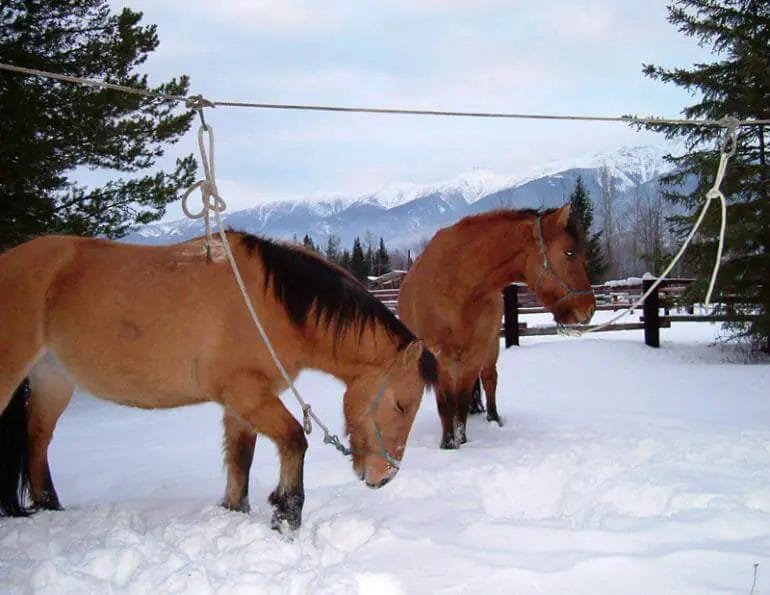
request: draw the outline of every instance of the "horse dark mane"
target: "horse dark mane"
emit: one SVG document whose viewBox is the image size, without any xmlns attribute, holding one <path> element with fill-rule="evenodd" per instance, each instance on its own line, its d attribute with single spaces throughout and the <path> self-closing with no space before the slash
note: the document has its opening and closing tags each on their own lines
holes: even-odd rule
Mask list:
<svg viewBox="0 0 770 595">
<path fill-rule="evenodd" d="M 299 327 L 305 326 L 312 310 L 315 323 L 333 331 L 335 344 L 339 342 L 343 334 L 352 327 L 358 328 L 359 336 L 369 327 L 379 324 L 398 341 L 398 350 L 402 349 L 417 338 L 387 308 L 382 302 L 369 293 L 363 284 L 347 271 L 298 246 L 291 246 L 249 234 L 243 234 L 239 240 L 251 257 L 257 252 L 263 263 L 265 272 L 264 281 L 265 291 L 270 286 L 276 299 L 283 304 L 292 322 Z"/>
</svg>

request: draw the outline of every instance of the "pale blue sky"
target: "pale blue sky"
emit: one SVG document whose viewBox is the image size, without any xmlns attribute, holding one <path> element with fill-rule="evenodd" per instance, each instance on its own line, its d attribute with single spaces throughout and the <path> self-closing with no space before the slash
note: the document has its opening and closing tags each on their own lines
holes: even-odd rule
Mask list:
<svg viewBox="0 0 770 595">
<path fill-rule="evenodd" d="M 127 5 L 144 13 L 144 22 L 157 24 L 161 45 L 144 66 L 154 82 L 183 72 L 191 76 L 192 91 L 213 99 L 364 106 L 615 115 L 630 113 L 676 116 L 692 99 L 684 91 L 646 79 L 641 73 L 642 62 L 679 67 L 709 59 L 707 52 L 666 22 L 665 0 L 514 1 L 492 0 L 390 0 L 374 1 L 236 0 L 114 0 L 113 8 Z M 476 168 L 511 174 L 548 161 L 615 149 L 625 145 L 661 143 L 661 136 L 638 132 L 622 124 L 479 120 L 288 112 L 218 108 L 206 114 L 216 131 L 218 180 L 222 192 L 232 210 L 271 200 L 333 193 L 362 194 L 399 181 L 422 183 L 439 181 Z M 195 146 L 194 130 L 172 149 L 171 154 L 189 153 Z M 168 218 L 179 217 L 179 207 L 171 207 Z"/>
</svg>

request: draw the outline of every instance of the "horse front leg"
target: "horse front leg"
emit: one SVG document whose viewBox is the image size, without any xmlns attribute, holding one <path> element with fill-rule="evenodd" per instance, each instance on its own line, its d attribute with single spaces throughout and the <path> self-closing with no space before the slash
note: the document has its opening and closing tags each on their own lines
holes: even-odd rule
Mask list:
<svg viewBox="0 0 770 595">
<path fill-rule="evenodd" d="M 227 484 L 222 506 L 230 510 L 248 513 L 250 509 L 248 497 L 249 477 L 257 435 L 247 422 L 230 408 L 226 406 L 223 420 L 225 432 L 224 445 L 227 474 Z"/>
<path fill-rule="evenodd" d="M 225 390 L 224 405 L 233 409 L 256 433 L 266 435 L 278 448 L 280 460 L 280 477 L 278 485 L 268 499 L 273 508 L 271 527 L 280 531 L 286 528 L 293 530 L 300 528 L 304 502 L 303 469 L 307 442 L 302 427 L 287 410 L 276 394 L 267 390 L 264 381 L 260 382 L 259 376 L 243 374 L 231 384 L 232 390 Z"/>
<path fill-rule="evenodd" d="M 498 413 L 496 405 L 496 392 L 498 377 L 496 365 L 496 361 L 492 361 L 482 370 L 481 377 L 483 384 L 487 402 L 487 420 L 491 422 L 496 422 L 499 426 L 503 425 Z"/>
<path fill-rule="evenodd" d="M 486 362 L 481 371 L 481 378 L 486 396 L 487 404 L 487 420 L 491 422 L 496 422 L 499 426 L 503 426 L 497 410 L 496 401 L 496 391 L 498 382 L 497 361 L 499 356 L 500 340 L 496 333 L 492 338 Z"/>
<path fill-rule="evenodd" d="M 473 388 L 469 389 L 463 388 L 458 392 L 456 417 L 454 427 L 454 431 L 456 442 L 460 445 L 467 443 L 467 419 L 469 412 L 472 399 Z"/>
</svg>

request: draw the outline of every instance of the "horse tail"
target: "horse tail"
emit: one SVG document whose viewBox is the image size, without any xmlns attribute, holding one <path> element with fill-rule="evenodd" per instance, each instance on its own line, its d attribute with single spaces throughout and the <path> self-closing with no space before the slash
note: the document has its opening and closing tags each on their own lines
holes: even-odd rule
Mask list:
<svg viewBox="0 0 770 595">
<path fill-rule="evenodd" d="M 0 415 L 0 515 L 15 516 L 27 516 L 28 512 L 24 506 L 25 499 L 29 483 L 27 460 L 28 454 L 27 402 L 30 394 L 30 380 L 25 378 L 15 391 L 5 410 Z"/>
</svg>

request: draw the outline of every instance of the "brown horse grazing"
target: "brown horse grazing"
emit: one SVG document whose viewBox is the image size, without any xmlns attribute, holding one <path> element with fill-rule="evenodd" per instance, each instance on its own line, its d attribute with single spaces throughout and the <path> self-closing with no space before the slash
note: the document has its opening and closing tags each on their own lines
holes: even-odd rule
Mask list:
<svg viewBox="0 0 770 595">
<path fill-rule="evenodd" d="M 248 511 L 248 476 L 257 434 L 264 434 L 279 447 L 280 480 L 270 498 L 273 528 L 299 527 L 304 500 L 303 465 L 307 442 L 302 428 L 277 397 L 286 386 L 248 314 L 218 239 L 214 242 L 211 260 L 207 260 L 203 239 L 165 247 L 136 246 L 94 239 L 52 236 L 35 239 L 0 255 L 0 412 L 5 411 L 0 422 L 0 510 L 11 515 L 25 514 L 24 490 L 28 486 L 33 508 L 60 509 L 48 465 L 47 450 L 56 423 L 77 385 L 104 399 L 141 408 L 168 408 L 214 400 L 224 406 L 226 489 L 223 505 L 234 510 Z M 256 311 L 291 378 L 307 367 L 326 371 L 345 382 L 344 415 L 353 451 L 353 470 L 371 487 L 381 487 L 394 476 L 425 387 L 437 383 L 436 359 L 415 336 L 350 274 L 305 250 L 230 231 L 230 243 Z"/>
<path fill-rule="evenodd" d="M 437 232 L 404 279 L 399 292 L 398 310 L 401 320 L 414 332 L 423 338 L 439 360 L 439 386 L 436 397 L 442 424 L 441 448 L 455 448 L 467 441 L 465 428 L 472 395 L 480 377 L 487 396 L 487 420 L 500 422 L 496 406 L 497 362 L 502 311 L 501 289 L 514 282 L 527 282 L 560 324 L 589 322 L 596 304 L 585 270 L 585 250 L 578 227 L 567 207 L 540 212 L 529 210 L 501 210 L 464 218 L 454 225 Z"/>
</svg>

